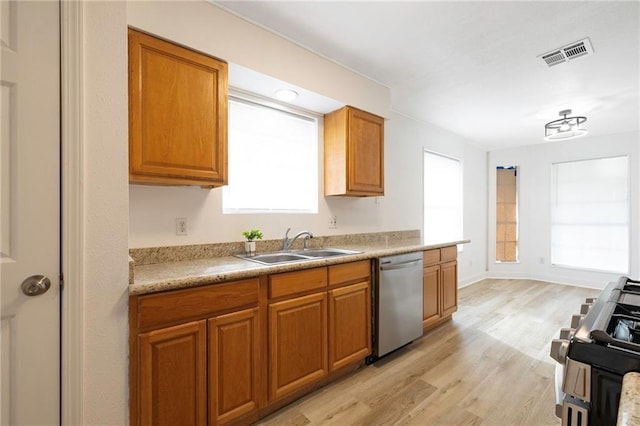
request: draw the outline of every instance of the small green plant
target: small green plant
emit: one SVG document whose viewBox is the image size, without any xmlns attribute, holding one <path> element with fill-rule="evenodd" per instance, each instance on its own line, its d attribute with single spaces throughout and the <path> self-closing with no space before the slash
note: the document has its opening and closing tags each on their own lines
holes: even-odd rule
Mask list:
<svg viewBox="0 0 640 426">
<path fill-rule="evenodd" d="M 250 242 L 256 239 L 260 239 L 264 238 L 262 232 L 258 229 L 253 229 L 249 231 L 243 231 L 242 234 L 246 239 Z"/>
</svg>

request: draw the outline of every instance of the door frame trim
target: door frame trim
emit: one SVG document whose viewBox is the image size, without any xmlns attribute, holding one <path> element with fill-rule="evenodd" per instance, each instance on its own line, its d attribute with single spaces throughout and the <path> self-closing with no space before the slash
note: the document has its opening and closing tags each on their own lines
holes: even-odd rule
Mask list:
<svg viewBox="0 0 640 426">
<path fill-rule="evenodd" d="M 64 287 L 61 293 L 61 396 L 61 423 L 70 425 L 83 423 L 84 323 L 84 219 L 85 215 L 83 189 L 84 163 L 83 159 L 84 125 L 83 111 L 84 81 L 83 50 L 84 30 L 83 1 L 59 1 L 60 6 L 61 68 L 61 101 L 60 99 L 62 160 L 61 174 L 62 260 L 62 271 L 64 278 Z"/>
</svg>

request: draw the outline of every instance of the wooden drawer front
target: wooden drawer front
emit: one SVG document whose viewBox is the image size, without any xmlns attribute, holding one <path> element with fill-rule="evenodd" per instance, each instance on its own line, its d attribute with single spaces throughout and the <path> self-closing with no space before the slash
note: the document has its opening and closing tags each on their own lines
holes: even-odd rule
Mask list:
<svg viewBox="0 0 640 426">
<path fill-rule="evenodd" d="M 360 281 L 365 280 L 369 280 L 371 271 L 370 262 L 369 260 L 355 262 L 331 266 L 329 268 L 329 285 L 334 285 L 358 280 Z"/>
<path fill-rule="evenodd" d="M 433 249 L 431 250 L 427 250 L 423 252 L 423 262 L 424 266 L 426 266 L 436 264 L 440 262 L 440 249 Z"/>
<path fill-rule="evenodd" d="M 457 246 L 451 246 L 449 247 L 445 247 L 440 249 L 441 253 L 441 261 L 444 262 L 452 261 L 456 260 L 457 256 Z"/>
<path fill-rule="evenodd" d="M 269 298 L 276 298 L 316 289 L 320 289 L 327 286 L 327 267 L 292 272 L 272 275 L 269 278 Z"/>
<path fill-rule="evenodd" d="M 259 292 L 259 280 L 257 278 L 241 281 L 237 281 L 221 284 L 216 284 L 203 287 L 141 296 L 138 299 L 138 328 L 143 328 L 166 324 L 192 318 L 204 317 L 210 314 L 217 312 L 250 305 L 257 304 Z"/>
</svg>

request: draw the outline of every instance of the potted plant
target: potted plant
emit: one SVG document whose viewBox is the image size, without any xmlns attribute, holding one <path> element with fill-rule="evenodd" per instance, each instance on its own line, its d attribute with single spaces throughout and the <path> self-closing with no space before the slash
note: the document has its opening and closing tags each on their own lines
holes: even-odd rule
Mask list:
<svg viewBox="0 0 640 426">
<path fill-rule="evenodd" d="M 245 253 L 251 256 L 255 255 L 256 251 L 256 243 L 254 240 L 258 239 L 262 239 L 263 235 L 259 229 L 252 229 L 249 231 L 243 231 L 242 234 L 246 239 L 245 244 Z"/>
</svg>

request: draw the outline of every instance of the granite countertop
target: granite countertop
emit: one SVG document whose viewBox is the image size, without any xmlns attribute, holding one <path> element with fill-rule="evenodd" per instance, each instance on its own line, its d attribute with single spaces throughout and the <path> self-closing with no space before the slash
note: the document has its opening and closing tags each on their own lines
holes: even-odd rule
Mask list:
<svg viewBox="0 0 640 426">
<path fill-rule="evenodd" d="M 619 426 L 640 426 L 640 373 L 634 372 L 626 373 L 623 379 L 621 395 L 618 411 L 617 424 Z"/>
<path fill-rule="evenodd" d="M 275 265 L 265 265 L 233 256 L 222 256 L 191 260 L 171 261 L 149 264 L 130 266 L 131 277 L 129 287 L 129 295 L 136 295 L 216 283 L 232 280 L 245 279 L 267 274 L 285 272 L 363 260 L 379 257 L 438 248 L 454 245 L 469 243 L 471 240 L 461 240 L 438 244 L 425 244 L 420 237 L 406 239 L 387 239 L 348 244 L 332 245 L 327 247 L 354 250 L 363 253 Z"/>
</svg>

